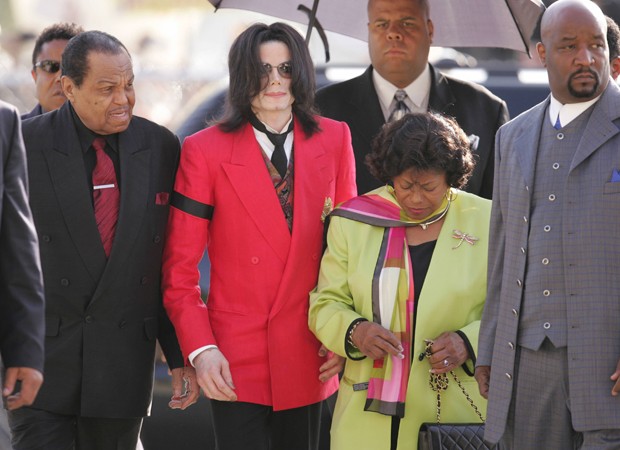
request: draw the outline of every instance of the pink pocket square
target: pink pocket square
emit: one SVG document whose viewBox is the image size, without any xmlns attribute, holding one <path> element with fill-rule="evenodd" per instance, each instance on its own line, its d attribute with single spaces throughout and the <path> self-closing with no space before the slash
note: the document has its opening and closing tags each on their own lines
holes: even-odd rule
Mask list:
<svg viewBox="0 0 620 450">
<path fill-rule="evenodd" d="M 156 194 L 156 205 L 167 205 L 169 204 L 170 194 L 167 192 L 161 192 Z"/>
</svg>

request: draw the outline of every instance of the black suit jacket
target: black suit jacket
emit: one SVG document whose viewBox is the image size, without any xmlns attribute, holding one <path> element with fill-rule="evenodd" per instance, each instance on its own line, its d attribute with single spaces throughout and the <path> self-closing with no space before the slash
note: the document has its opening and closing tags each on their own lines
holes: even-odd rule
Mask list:
<svg viewBox="0 0 620 450">
<path fill-rule="evenodd" d="M 44 305 L 43 282 L 40 265 L 38 243 L 31 212 L 28 203 L 28 184 L 26 168 L 26 156 L 23 143 L 18 112 L 13 106 L 0 101 L 0 288 L 0 355 L 5 367 L 31 367 L 43 372 L 44 314 Z"/>
<path fill-rule="evenodd" d="M 127 130 L 119 134 L 121 204 L 114 242 L 109 259 L 105 255 L 96 223 L 81 150 L 69 102 L 58 110 L 24 121 L 23 126 L 31 183 L 30 202 L 38 232 L 46 296 L 46 379 L 33 407 L 58 413 L 110 418 L 139 417 L 147 414 L 152 392 L 155 344 L 158 338 L 172 368 L 182 366 L 183 361 L 173 328 L 163 310 L 160 286 L 160 271 L 165 229 L 169 210 L 169 200 L 181 147 L 175 136 L 165 128 L 139 117 L 134 117 Z"/>
<path fill-rule="evenodd" d="M 33 109 L 27 113 L 22 114 L 21 116 L 21 120 L 24 120 L 29 119 L 35 117 L 44 113 L 40 104 L 38 102 Z"/>
<path fill-rule="evenodd" d="M 508 120 L 508 112 L 505 102 L 483 87 L 475 84 L 455 79 L 437 72 L 431 64 L 432 85 L 429 100 L 429 110 L 442 113 L 454 117 L 468 135 L 476 135 L 479 139 L 477 148 L 473 149 L 476 160 L 476 166 L 465 190 L 487 198 L 491 198 L 493 185 L 494 159 L 494 139 L 497 129 Z M 371 175 L 364 162 L 366 155 L 370 152 L 372 139 L 377 135 L 385 122 L 377 94 L 372 81 L 372 65 L 362 75 L 347 81 L 322 88 L 317 92 L 316 99 L 321 115 L 337 120 L 346 122 L 350 127 L 355 155 L 358 193 L 362 194 L 380 186 L 380 182 Z"/>
</svg>

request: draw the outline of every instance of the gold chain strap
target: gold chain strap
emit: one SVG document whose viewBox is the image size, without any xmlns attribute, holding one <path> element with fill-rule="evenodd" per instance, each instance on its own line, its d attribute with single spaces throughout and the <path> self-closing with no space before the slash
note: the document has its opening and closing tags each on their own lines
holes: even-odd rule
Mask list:
<svg viewBox="0 0 620 450">
<path fill-rule="evenodd" d="M 429 384 L 431 389 L 437 393 L 437 411 L 436 415 L 437 419 L 437 423 L 440 423 L 441 413 L 441 392 L 447 389 L 449 385 L 449 379 L 445 373 L 441 374 L 436 374 L 430 373 Z M 485 422 L 485 420 L 475 404 L 465 389 L 453 370 L 450 373 L 464 395 L 482 422 Z M 432 341 L 426 340 L 426 345 L 424 354 L 429 360 L 432 354 L 431 351 Z"/>
</svg>

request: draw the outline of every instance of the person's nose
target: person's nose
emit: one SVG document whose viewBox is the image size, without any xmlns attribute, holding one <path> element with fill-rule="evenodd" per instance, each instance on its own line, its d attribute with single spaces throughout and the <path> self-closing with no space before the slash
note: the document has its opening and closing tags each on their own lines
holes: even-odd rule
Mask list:
<svg viewBox="0 0 620 450">
<path fill-rule="evenodd" d="M 402 31 L 400 28 L 400 24 L 397 22 L 390 22 L 389 27 L 388 25 L 387 38 L 389 40 L 402 40 Z"/>
<path fill-rule="evenodd" d="M 281 76 L 279 72 L 277 67 L 272 67 L 270 72 L 269 75 L 270 84 L 281 84 Z"/>
<path fill-rule="evenodd" d="M 128 103 L 128 98 L 129 96 L 128 91 L 127 93 L 125 89 L 119 88 L 121 89 L 116 89 L 115 94 L 113 100 L 115 104 L 120 105 L 124 105 Z"/>
<path fill-rule="evenodd" d="M 579 49 L 575 59 L 575 64 L 582 66 L 590 66 L 595 62 L 595 58 L 593 52 L 588 46 L 584 46 Z"/>
</svg>

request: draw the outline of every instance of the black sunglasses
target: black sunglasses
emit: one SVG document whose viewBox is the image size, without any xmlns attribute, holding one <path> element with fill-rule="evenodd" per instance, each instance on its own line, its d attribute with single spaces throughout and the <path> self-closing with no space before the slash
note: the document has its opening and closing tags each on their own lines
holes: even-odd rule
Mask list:
<svg viewBox="0 0 620 450">
<path fill-rule="evenodd" d="M 292 66 L 290 62 L 285 62 L 276 66 L 278 72 L 281 77 L 286 78 L 291 78 L 292 74 Z M 266 63 L 262 63 L 262 67 L 264 72 L 263 76 L 268 77 L 271 73 L 274 67 L 270 64 Z"/>
<path fill-rule="evenodd" d="M 37 62 L 34 66 L 35 70 L 38 67 L 42 70 L 47 73 L 53 74 L 58 72 L 60 69 L 60 62 L 51 60 L 42 60 L 44 61 Z"/>
</svg>

